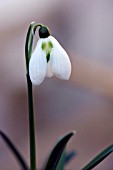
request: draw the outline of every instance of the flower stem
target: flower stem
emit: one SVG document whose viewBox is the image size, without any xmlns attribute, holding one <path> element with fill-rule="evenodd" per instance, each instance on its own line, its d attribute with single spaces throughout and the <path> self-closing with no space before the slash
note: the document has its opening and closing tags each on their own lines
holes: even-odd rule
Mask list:
<svg viewBox="0 0 113 170">
<path fill-rule="evenodd" d="M 26 65 L 26 73 L 27 71 L 26 76 L 27 80 L 28 94 L 28 101 L 29 117 L 29 128 L 30 144 L 30 170 L 36 170 L 36 154 L 35 137 L 35 128 L 34 115 L 33 98 L 32 87 L 32 83 L 29 76 L 29 61 L 31 57 L 32 49 L 34 35 L 36 30 L 38 26 L 41 27 L 42 27 L 42 24 L 38 24 L 34 25 L 34 22 L 32 22 L 29 27 L 28 30 L 26 38 L 25 49 Z"/>
<path fill-rule="evenodd" d="M 35 138 L 35 127 L 34 116 L 33 101 L 32 87 L 32 83 L 30 79 L 29 74 L 26 75 L 27 79 L 28 93 L 28 100 L 29 116 L 29 126 L 30 142 L 30 170 L 36 170 L 36 153 Z"/>
</svg>

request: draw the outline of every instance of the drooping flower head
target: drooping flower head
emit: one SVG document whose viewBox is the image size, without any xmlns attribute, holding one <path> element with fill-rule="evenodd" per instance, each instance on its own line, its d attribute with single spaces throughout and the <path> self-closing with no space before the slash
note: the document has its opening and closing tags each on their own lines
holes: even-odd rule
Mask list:
<svg viewBox="0 0 113 170">
<path fill-rule="evenodd" d="M 32 54 L 29 63 L 29 73 L 31 81 L 34 85 L 38 85 L 42 83 L 45 77 L 51 77 L 54 75 L 59 78 L 63 80 L 68 80 L 70 76 L 71 72 L 71 65 L 70 60 L 67 53 L 66 52 L 59 43 L 53 36 L 51 36 L 49 31 L 47 27 L 45 26 L 41 26 L 41 27 L 39 30 L 39 37 L 40 37 L 36 45 L 35 49 Z"/>
</svg>

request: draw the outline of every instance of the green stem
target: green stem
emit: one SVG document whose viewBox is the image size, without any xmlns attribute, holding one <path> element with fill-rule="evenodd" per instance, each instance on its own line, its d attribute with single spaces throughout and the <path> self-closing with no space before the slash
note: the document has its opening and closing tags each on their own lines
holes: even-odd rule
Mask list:
<svg viewBox="0 0 113 170">
<path fill-rule="evenodd" d="M 29 126 L 30 142 L 30 170 L 36 170 L 36 155 L 35 138 L 35 126 L 34 117 L 33 102 L 32 85 L 32 83 L 29 76 L 29 61 L 31 57 L 32 49 L 34 35 L 36 30 L 38 26 L 41 27 L 42 27 L 42 24 L 38 24 L 34 25 L 34 22 L 32 22 L 29 27 L 28 30 L 26 38 L 25 48 L 26 64 L 26 71 L 27 71 L 26 75 L 27 79 L 28 93 L 28 99 L 29 115 Z"/>
<path fill-rule="evenodd" d="M 33 102 L 32 86 L 32 83 L 30 79 L 29 74 L 26 75 L 27 79 L 28 93 L 28 99 L 29 115 L 29 126 L 30 142 L 30 167 L 31 169 L 29 170 L 36 170 L 36 154 L 35 139 L 35 126 L 34 117 Z"/>
</svg>

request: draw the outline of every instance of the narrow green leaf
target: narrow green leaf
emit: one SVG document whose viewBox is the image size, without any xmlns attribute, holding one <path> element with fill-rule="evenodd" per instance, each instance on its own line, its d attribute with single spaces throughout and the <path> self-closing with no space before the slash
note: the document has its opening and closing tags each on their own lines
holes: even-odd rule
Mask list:
<svg viewBox="0 0 113 170">
<path fill-rule="evenodd" d="M 76 133 L 72 131 L 73 132 L 71 132 L 67 134 L 59 140 L 59 141 L 55 146 L 52 151 L 50 155 L 46 165 L 45 170 L 56 170 L 56 168 L 59 162 L 63 152 L 66 146 L 66 145 L 71 137 Z"/>
<path fill-rule="evenodd" d="M 91 170 L 92 169 L 106 158 L 109 154 L 113 152 L 113 144 L 111 145 L 104 150 L 98 155 L 89 163 L 81 170 Z"/>
<path fill-rule="evenodd" d="M 28 170 L 29 169 L 25 161 L 22 156 L 14 145 L 4 132 L 0 131 L 0 135 L 10 149 L 13 153 L 19 163 L 22 168 L 22 170 Z"/>
<path fill-rule="evenodd" d="M 56 168 L 56 170 L 64 170 L 65 164 L 66 154 L 66 150 L 64 150 L 58 164 Z"/>
<path fill-rule="evenodd" d="M 66 148 L 63 153 L 57 166 L 56 170 L 64 170 L 65 166 L 75 157 L 76 153 L 77 152 L 73 151 L 68 152 L 67 153 Z"/>
<path fill-rule="evenodd" d="M 65 159 L 65 165 L 67 165 L 77 154 L 77 152 L 75 151 L 71 151 L 68 153 L 67 151 Z"/>
</svg>

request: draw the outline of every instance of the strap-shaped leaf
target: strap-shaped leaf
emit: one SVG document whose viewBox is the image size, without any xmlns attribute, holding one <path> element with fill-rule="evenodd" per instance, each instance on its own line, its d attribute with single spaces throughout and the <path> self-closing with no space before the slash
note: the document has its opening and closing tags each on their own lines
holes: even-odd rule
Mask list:
<svg viewBox="0 0 113 170">
<path fill-rule="evenodd" d="M 73 131 L 67 134 L 59 140 L 59 141 L 55 146 L 52 151 L 50 155 L 46 165 L 45 170 L 56 170 L 58 164 L 65 148 L 67 143 L 68 143 L 69 139 L 76 133 Z"/>
<path fill-rule="evenodd" d="M 56 168 L 56 170 L 64 170 L 65 166 L 66 153 L 66 150 L 64 150 L 58 164 Z"/>
<path fill-rule="evenodd" d="M 92 169 L 106 158 L 109 154 L 113 152 L 113 145 L 111 145 L 104 150 L 98 155 L 89 163 L 81 170 L 91 170 Z"/>
<path fill-rule="evenodd" d="M 56 170 L 64 170 L 65 166 L 78 154 L 74 151 L 67 152 L 65 149 L 64 151 L 57 166 Z"/>
<path fill-rule="evenodd" d="M 7 145 L 12 152 L 15 156 L 17 160 L 22 168 L 22 170 L 28 170 L 29 169 L 25 161 L 22 156 L 12 142 L 7 136 L 4 132 L 0 131 L 0 135 Z"/>
<path fill-rule="evenodd" d="M 70 153 L 66 152 L 65 163 L 65 165 L 69 163 L 77 154 L 77 152 L 75 151 L 71 151 L 69 152 Z"/>
</svg>

